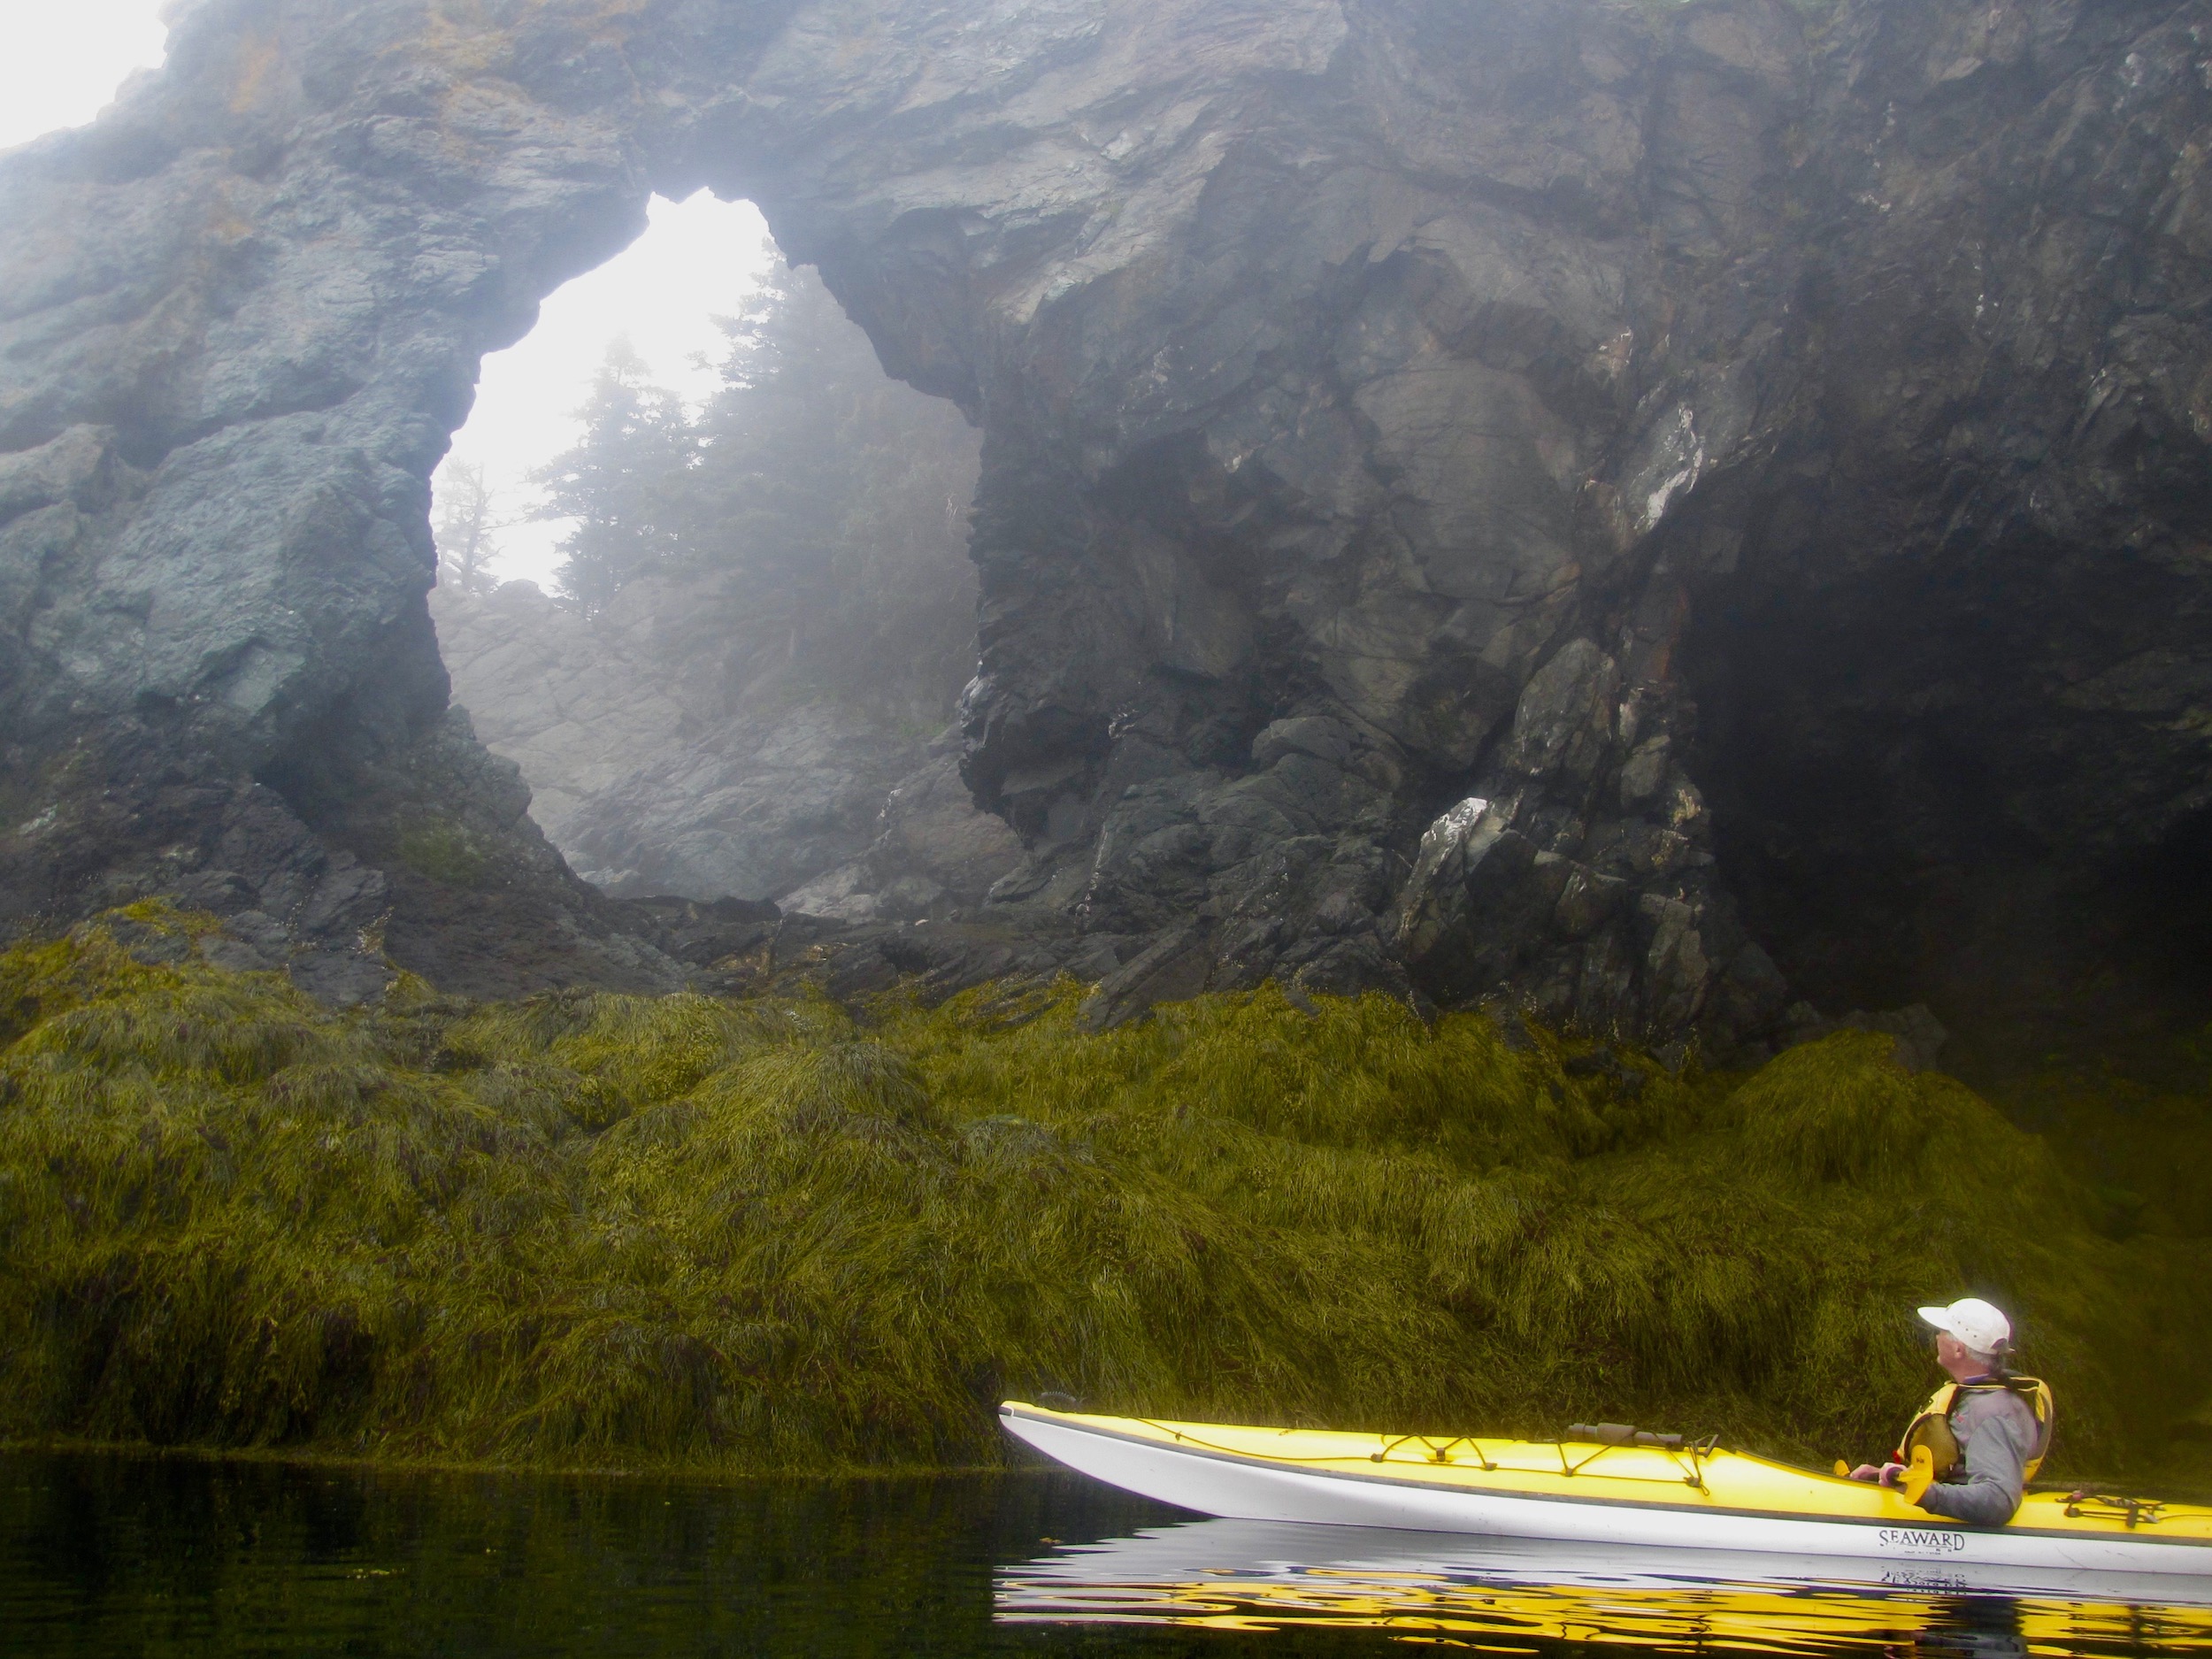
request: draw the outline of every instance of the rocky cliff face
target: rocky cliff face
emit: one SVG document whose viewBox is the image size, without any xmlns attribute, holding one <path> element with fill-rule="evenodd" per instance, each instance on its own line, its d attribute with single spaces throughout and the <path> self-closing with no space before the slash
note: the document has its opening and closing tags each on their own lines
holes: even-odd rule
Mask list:
<svg viewBox="0 0 2212 1659">
<path fill-rule="evenodd" d="M 973 909 L 1022 853 L 1003 822 L 979 812 L 959 785 L 954 759 L 920 728 L 774 671 L 732 685 L 731 646 L 751 634 L 742 581 L 650 578 L 626 586 L 600 614 L 588 617 L 521 581 L 478 595 L 443 586 L 432 592 L 432 610 L 457 702 L 466 705 L 475 733 L 496 754 L 517 764 L 532 790 L 531 815 L 581 878 L 610 895 L 781 900 L 787 910 L 851 920 L 909 920 Z"/>
<path fill-rule="evenodd" d="M 962 773 L 1028 849 L 992 908 L 1113 941 L 1130 996 L 1286 974 L 1319 987 L 1411 981 L 1454 1002 L 1506 988 L 1548 1013 L 1656 1037 L 1757 1038 L 1798 987 L 1818 1000 L 2035 1002 L 2140 962 L 2143 984 L 2186 990 L 2206 954 L 2181 896 L 2200 893 L 2212 795 L 2212 560 L 2206 556 L 2212 353 L 2200 300 L 2212 216 L 2212 5 L 2140 0 L 1060 0 L 494 4 L 204 0 L 181 20 L 170 68 L 101 123 L 0 162 L 0 494 L 7 895 L 12 924 L 165 886 L 251 907 L 307 953 L 389 911 L 388 949 L 433 951 L 443 905 L 392 886 L 456 745 L 427 618 L 424 479 L 465 409 L 476 357 L 520 334 L 538 296 L 634 234 L 652 188 L 752 196 L 792 258 L 815 263 L 896 375 L 958 403 L 985 431 L 975 537 L 982 671 L 964 700 Z M 608 951 L 591 900 L 518 850 L 496 892 Z"/>
</svg>

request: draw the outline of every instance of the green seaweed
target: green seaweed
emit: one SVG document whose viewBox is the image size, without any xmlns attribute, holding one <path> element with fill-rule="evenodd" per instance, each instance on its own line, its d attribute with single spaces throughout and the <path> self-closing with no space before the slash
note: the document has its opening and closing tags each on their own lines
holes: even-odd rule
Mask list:
<svg viewBox="0 0 2212 1659">
<path fill-rule="evenodd" d="M 275 977 L 220 972 L 189 950 L 137 948 L 196 925 L 144 912 L 0 956 L 0 1433 L 511 1463 L 805 1471 L 995 1461 L 997 1398 L 1064 1389 L 1101 1409 L 1301 1424 L 1540 1432 L 1596 1416 L 1726 1435 L 1735 1444 L 1814 1459 L 1878 1454 L 1932 1378 L 1913 1306 L 1976 1291 L 2010 1307 L 2066 1415 L 2054 1473 L 2145 1461 L 2200 1409 L 2212 1241 L 2184 1226 L 2114 1225 L 2110 1192 L 1953 1079 L 1900 1070 L 1886 1037 L 1849 1032 L 1784 1055 L 1750 1078 L 1690 1073 L 1545 1035 L 1515 1048 L 1479 1013 L 1426 1024 L 1381 996 L 1292 1002 L 1274 989 L 1202 999 L 1110 1033 L 1079 1026 L 1079 987 L 973 992 L 941 1006 L 560 994 L 500 1006 L 449 1002 L 409 979 L 378 1010 L 330 1011 Z"/>
<path fill-rule="evenodd" d="M 465 825 L 445 818 L 434 818 L 406 828 L 399 837 L 396 850 L 401 862 L 417 873 L 444 884 L 469 888 L 482 884 L 489 870 L 489 861 L 478 839 Z"/>
</svg>

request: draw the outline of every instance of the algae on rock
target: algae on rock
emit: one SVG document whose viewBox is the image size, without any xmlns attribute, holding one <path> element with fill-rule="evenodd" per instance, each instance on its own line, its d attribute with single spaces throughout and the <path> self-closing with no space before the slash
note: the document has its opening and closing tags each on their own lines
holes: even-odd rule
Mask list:
<svg viewBox="0 0 2212 1659">
<path fill-rule="evenodd" d="M 2161 1380 L 2201 1374 L 2212 1240 L 2167 1229 L 2110 1238 L 2101 1202 L 2047 1147 L 1955 1081 L 1894 1066 L 1886 1036 L 1847 1032 L 1783 1056 L 1750 1079 L 1692 1074 L 1540 1034 L 1515 1047 L 1481 1014 L 1424 1023 L 1380 996 L 1294 1003 L 1272 988 L 1173 1007 L 1143 1026 L 1081 1031 L 1074 990 L 973 992 L 940 1007 L 569 993 L 490 1006 L 448 1001 L 408 980 L 378 1010 L 330 1011 L 272 975 L 223 972 L 192 951 L 193 920 L 142 910 L 1 957 L 0 1433 L 541 1464 L 803 1469 L 996 1460 L 995 1399 L 1057 1387 L 1102 1410 L 1355 1425 L 1554 1432 L 1569 1418 L 1621 1416 L 1819 1459 L 1879 1451 L 1928 1380 L 1912 1306 L 1974 1289 L 2006 1302 L 2066 1407 L 2055 1468 L 2108 1470 L 2146 1452 L 2199 1402 Z"/>
</svg>

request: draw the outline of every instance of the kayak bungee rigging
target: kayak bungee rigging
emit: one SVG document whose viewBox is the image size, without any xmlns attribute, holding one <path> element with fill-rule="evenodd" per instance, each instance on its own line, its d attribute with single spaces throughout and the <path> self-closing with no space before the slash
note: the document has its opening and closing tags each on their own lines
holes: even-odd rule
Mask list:
<svg viewBox="0 0 2212 1659">
<path fill-rule="evenodd" d="M 2007 1525 L 1976 1526 L 1925 1512 L 1896 1488 L 1799 1468 L 1719 1446 L 1614 1425 L 1578 1425 L 1558 1441 L 1280 1429 L 1097 1416 L 1009 1402 L 1000 1407 L 1004 1426 L 1024 1442 L 1076 1470 L 1131 1492 L 1215 1517 L 1595 1543 L 2138 1572 L 2212 1573 L 2212 1508 L 2081 1493 L 2030 1494 Z"/>
</svg>

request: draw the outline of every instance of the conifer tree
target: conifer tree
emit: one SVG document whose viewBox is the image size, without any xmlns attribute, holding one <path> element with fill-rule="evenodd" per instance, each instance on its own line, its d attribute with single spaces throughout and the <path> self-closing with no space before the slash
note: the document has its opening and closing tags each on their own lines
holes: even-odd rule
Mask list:
<svg viewBox="0 0 2212 1659">
<path fill-rule="evenodd" d="M 582 416 L 586 427 L 580 442 L 533 476 L 546 492 L 539 518 L 574 519 L 574 526 L 559 544 L 564 558 L 555 578 L 562 591 L 588 612 L 603 608 L 622 587 L 674 561 L 684 548 L 684 514 L 691 505 L 690 476 L 698 458 L 698 445 L 680 398 L 648 380 L 648 366 L 624 336 L 611 342 Z"/>
<path fill-rule="evenodd" d="M 910 719 L 941 719 L 972 668 L 973 587 L 965 553 L 965 511 L 972 486 L 973 440 L 956 410 L 887 379 L 865 334 L 849 319 L 817 273 L 774 260 L 758 292 L 724 326 L 730 346 L 721 367 L 724 385 L 698 423 L 705 450 L 700 478 L 716 564 L 742 572 L 763 618 L 776 618 L 791 658 L 810 660 L 838 689 Z"/>
<path fill-rule="evenodd" d="M 438 514 L 433 537 L 439 557 L 440 579 L 467 593 L 481 592 L 493 586 L 492 565 L 498 554 L 497 532 L 503 526 L 497 518 L 497 500 L 481 465 L 450 459 L 440 469 L 435 484 Z"/>
<path fill-rule="evenodd" d="M 586 409 L 580 442 L 536 475 L 547 492 L 541 517 L 573 518 L 557 579 L 563 593 L 588 611 L 600 611 L 626 584 L 656 573 L 685 582 L 690 638 L 716 641 L 735 677 L 749 683 L 771 670 L 902 723 L 941 722 L 972 667 L 972 579 L 965 557 L 965 511 L 974 474 L 974 441 L 956 411 L 887 378 L 870 343 L 813 272 L 773 260 L 762 284 L 721 326 L 727 341 L 718 390 L 694 420 L 675 394 L 653 386 L 627 342 L 614 342 Z"/>
</svg>

